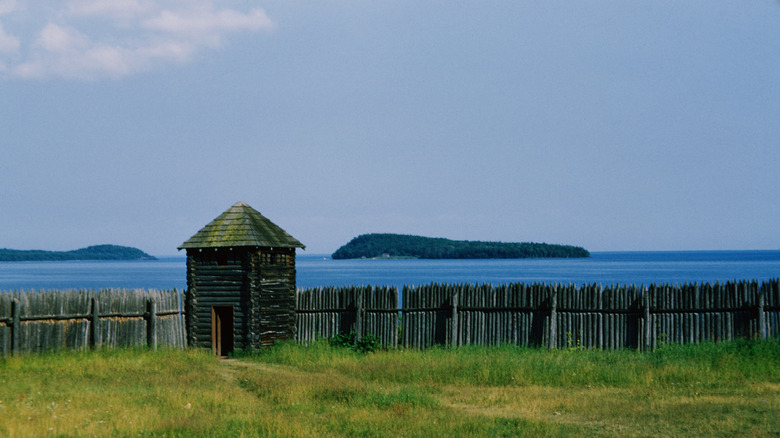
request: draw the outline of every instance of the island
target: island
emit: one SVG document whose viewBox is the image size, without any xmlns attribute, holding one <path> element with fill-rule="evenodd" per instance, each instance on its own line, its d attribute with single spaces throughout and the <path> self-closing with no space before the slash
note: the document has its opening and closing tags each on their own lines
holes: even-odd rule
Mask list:
<svg viewBox="0 0 780 438">
<path fill-rule="evenodd" d="M 27 250 L 0 249 L 0 261 L 63 261 L 86 260 L 156 260 L 156 258 L 136 248 L 116 245 L 96 245 L 75 250 L 65 251 Z"/>
<path fill-rule="evenodd" d="M 391 258 L 444 259 L 478 259 L 501 258 L 580 258 L 589 257 L 590 253 L 582 247 L 567 245 L 528 242 L 516 243 L 472 241 L 464 241 L 408 235 L 387 233 L 373 233 L 360 235 L 341 247 L 332 254 L 332 259 Z"/>
</svg>

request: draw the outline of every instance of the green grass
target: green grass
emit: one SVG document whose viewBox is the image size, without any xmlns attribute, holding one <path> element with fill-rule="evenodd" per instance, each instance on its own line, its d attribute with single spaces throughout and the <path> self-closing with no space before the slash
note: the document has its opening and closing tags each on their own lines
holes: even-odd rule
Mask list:
<svg viewBox="0 0 780 438">
<path fill-rule="evenodd" d="M 573 349 L 556 351 L 515 347 L 467 347 L 421 351 L 399 349 L 362 354 L 321 341 L 307 347 L 287 343 L 264 352 L 240 355 L 237 360 L 220 361 L 204 350 L 171 351 L 115 350 L 42 354 L 0 360 L 0 436 L 453 436 L 780 436 L 780 340 L 678 346 L 669 344 L 651 353 Z"/>
</svg>

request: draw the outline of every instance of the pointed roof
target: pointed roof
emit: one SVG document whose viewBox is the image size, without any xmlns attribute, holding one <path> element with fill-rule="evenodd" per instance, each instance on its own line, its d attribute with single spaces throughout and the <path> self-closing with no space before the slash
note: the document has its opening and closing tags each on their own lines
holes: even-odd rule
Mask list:
<svg viewBox="0 0 780 438">
<path fill-rule="evenodd" d="M 304 245 L 244 202 L 238 202 L 215 219 L 182 244 L 178 249 L 191 248 L 234 247 L 245 246 L 282 247 L 297 247 L 305 249 Z"/>
</svg>

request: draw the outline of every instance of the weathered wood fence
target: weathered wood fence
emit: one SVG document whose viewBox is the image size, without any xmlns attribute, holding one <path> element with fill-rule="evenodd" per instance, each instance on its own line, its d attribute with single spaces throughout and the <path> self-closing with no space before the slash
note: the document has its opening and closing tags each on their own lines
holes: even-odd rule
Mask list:
<svg viewBox="0 0 780 438">
<path fill-rule="evenodd" d="M 303 343 L 309 343 L 318 337 L 331 337 L 341 333 L 348 333 L 354 330 L 359 336 L 372 335 L 380 338 L 384 346 L 398 346 L 398 290 L 394 287 L 377 287 L 367 286 L 349 287 L 322 287 L 296 290 L 296 340 Z"/>
<path fill-rule="evenodd" d="M 631 286 L 563 285 L 513 283 L 502 285 L 449 285 L 433 284 L 402 288 L 403 305 L 399 307 L 399 291 L 394 287 L 326 287 L 299 289 L 296 294 L 296 339 L 303 343 L 355 330 L 358 336 L 374 335 L 387 347 L 427 348 L 432 346 L 485 345 L 513 344 L 557 348 L 578 347 L 608 349 L 652 349 L 663 343 L 690 343 L 780 336 L 780 279 L 765 282 L 747 281 L 707 284 Z M 179 291 L 133 290 L 74 291 L 0 292 L 0 356 L 49 350 L 136 346 L 166 346 L 182 348 L 187 345 Z"/>
<path fill-rule="evenodd" d="M 655 348 L 661 343 L 693 343 L 757 337 L 780 337 L 780 281 L 776 279 L 762 283 L 746 281 L 710 284 L 652 285 L 645 287 L 625 286 L 524 284 L 516 283 L 501 285 L 445 285 L 435 284 L 402 288 L 403 306 L 398 308 L 398 290 L 392 287 L 334 287 L 302 289 L 297 292 L 297 341 L 307 343 L 319 336 L 326 337 L 353 330 L 360 336 L 368 334 L 380 337 L 384 345 L 423 348 L 439 345 L 488 345 L 511 344 L 558 348 L 577 347 L 606 349 Z"/>
<path fill-rule="evenodd" d="M 186 344 L 184 325 L 180 307 L 179 292 L 175 290 L 160 291 L 154 290 L 111 290 L 89 290 L 9 292 L 0 292 L 0 356 L 21 353 L 39 352 L 53 350 L 110 347 L 148 346 L 155 349 L 159 346 L 183 348 Z"/>
</svg>

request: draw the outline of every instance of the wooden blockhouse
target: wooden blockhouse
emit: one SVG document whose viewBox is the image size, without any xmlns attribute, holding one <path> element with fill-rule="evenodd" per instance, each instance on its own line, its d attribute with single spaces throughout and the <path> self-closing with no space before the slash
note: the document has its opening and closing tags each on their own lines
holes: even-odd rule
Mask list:
<svg viewBox="0 0 780 438">
<path fill-rule="evenodd" d="M 295 248 L 305 249 L 304 245 L 245 203 L 239 201 L 182 244 L 178 249 L 187 249 L 187 291 L 185 299 L 187 338 L 190 346 L 211 348 L 217 355 L 224 356 L 236 349 L 255 349 L 269 346 L 280 340 L 295 339 L 295 297 L 296 287 Z"/>
</svg>

